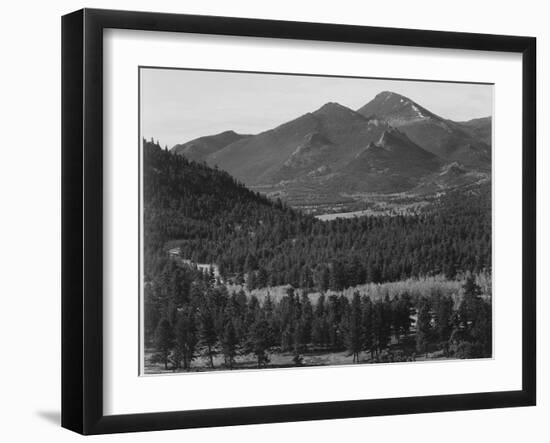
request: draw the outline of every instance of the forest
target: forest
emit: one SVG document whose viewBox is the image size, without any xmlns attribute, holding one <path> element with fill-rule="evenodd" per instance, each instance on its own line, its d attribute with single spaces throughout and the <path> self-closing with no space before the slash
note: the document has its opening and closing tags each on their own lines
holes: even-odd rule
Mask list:
<svg viewBox="0 0 550 443">
<path fill-rule="evenodd" d="M 491 273 L 491 224 L 490 185 L 483 185 L 473 190 L 449 192 L 413 215 L 371 216 L 323 221 L 248 189 L 224 171 L 174 155 L 156 143 L 144 141 L 143 163 L 144 297 L 144 326 L 147 366 L 153 372 L 164 370 L 196 370 L 313 365 L 335 363 L 316 356 L 340 353 L 344 362 L 406 361 L 428 358 L 478 358 L 491 356 L 491 297 L 476 282 L 476 275 Z M 350 298 L 338 292 L 367 283 L 381 284 L 435 275 L 460 280 L 462 288 L 454 298 L 430 288 L 421 296 L 403 292 L 378 299 L 356 290 Z M 260 299 L 250 294 L 251 289 L 286 286 L 286 294 L 278 300 L 269 296 Z M 314 291 L 322 294 L 313 304 L 308 295 Z M 168 250 L 178 250 L 177 258 L 169 255 Z M 209 264 L 206 272 L 196 264 Z"/>
<path fill-rule="evenodd" d="M 453 279 L 459 271 L 477 273 L 491 270 L 491 230 L 490 185 L 486 185 L 466 196 L 459 191 L 450 194 L 413 216 L 359 217 L 325 222 L 291 209 L 279 201 L 274 202 L 249 190 L 226 173 L 185 159 L 148 142 L 144 151 L 144 228 L 146 279 L 158 273 L 168 244 L 181 249 L 181 255 L 195 263 L 217 263 L 221 276 L 243 282 L 245 277 L 250 288 L 287 284 L 306 289 L 339 289 L 367 282 L 397 281 L 413 276 L 443 274 Z"/>
</svg>

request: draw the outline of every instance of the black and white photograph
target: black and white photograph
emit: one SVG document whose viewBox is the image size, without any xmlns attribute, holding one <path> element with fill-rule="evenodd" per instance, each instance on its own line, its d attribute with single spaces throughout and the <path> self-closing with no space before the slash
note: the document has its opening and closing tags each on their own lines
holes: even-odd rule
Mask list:
<svg viewBox="0 0 550 443">
<path fill-rule="evenodd" d="M 542 84 L 550 77 L 550 29 L 544 3 L 528 0 L 513 9 L 502 3 L 467 0 L 442 6 L 434 0 L 379 2 L 291 0 L 112 1 L 33 1 L 4 3 L 2 92 L 3 152 L 2 163 L 2 307 L 1 442 L 73 443 L 93 435 L 93 442 L 332 443 L 351 438 L 387 443 L 542 442 L 549 433 L 550 385 L 543 377 L 550 369 L 550 324 L 543 313 L 550 311 L 550 229 L 550 156 L 543 140 L 550 140 L 550 88 Z"/>
<path fill-rule="evenodd" d="M 142 374 L 275 368 L 492 358 L 492 150 L 493 84 L 197 70 L 154 67 L 140 67 L 140 125 L 142 180 Z"/>
</svg>

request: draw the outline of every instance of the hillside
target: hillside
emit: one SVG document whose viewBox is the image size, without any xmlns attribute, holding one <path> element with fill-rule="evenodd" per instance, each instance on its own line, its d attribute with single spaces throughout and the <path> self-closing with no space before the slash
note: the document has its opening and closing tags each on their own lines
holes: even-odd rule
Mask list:
<svg viewBox="0 0 550 443">
<path fill-rule="evenodd" d="M 325 222 L 292 209 L 249 190 L 226 172 L 193 162 L 162 149 L 156 144 L 144 141 L 144 205 L 145 273 L 150 277 L 157 275 L 165 267 L 167 247 L 179 247 L 183 258 L 199 263 L 216 263 L 223 278 L 241 282 L 245 280 L 252 288 L 289 284 L 300 288 L 338 289 L 368 282 L 395 281 L 410 277 L 443 274 L 453 277 L 456 272 L 491 270 L 491 236 L 490 186 L 481 186 L 467 193 L 452 192 L 413 215 L 404 216 L 365 217 Z"/>
<path fill-rule="evenodd" d="M 375 143 L 370 143 L 366 148 L 356 155 L 354 161 L 345 166 L 344 171 L 348 173 L 371 171 L 375 171 L 386 173 L 398 174 L 404 176 L 420 176 L 436 170 L 440 167 L 442 163 L 438 157 L 422 148 L 413 142 L 407 135 L 396 129 L 391 127 L 383 132 L 379 140 Z"/>
<path fill-rule="evenodd" d="M 214 135 L 200 137 L 183 144 L 175 145 L 171 150 L 176 154 L 183 155 L 188 159 L 194 161 L 203 161 L 210 155 L 235 142 L 244 138 L 248 137 L 248 135 L 239 134 L 231 130 Z"/>
<path fill-rule="evenodd" d="M 159 145 L 143 140 L 143 171 L 144 241 L 146 273 L 155 272 L 156 261 L 165 255 L 164 246 L 171 239 L 196 239 L 207 238 L 217 231 L 248 232 L 256 228 L 263 220 L 275 217 L 281 223 L 291 223 L 298 217 L 295 212 L 260 195 L 249 190 L 227 173 L 196 162 L 190 161 L 184 157 L 162 149 Z M 210 260 L 210 254 L 199 249 L 188 254 L 188 258 L 198 261 Z"/>
</svg>

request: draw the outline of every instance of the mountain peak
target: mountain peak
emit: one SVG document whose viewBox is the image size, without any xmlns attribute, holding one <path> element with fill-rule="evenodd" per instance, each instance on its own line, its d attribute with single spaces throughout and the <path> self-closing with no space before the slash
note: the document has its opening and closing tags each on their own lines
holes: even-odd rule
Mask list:
<svg viewBox="0 0 550 443">
<path fill-rule="evenodd" d="M 405 98 L 406 100 L 406 97 L 392 91 L 382 91 L 376 95 L 376 97 L 385 98 L 389 98 L 393 96 L 395 96 L 399 98 Z"/>
<path fill-rule="evenodd" d="M 343 108 L 347 109 L 346 107 L 336 102 L 327 102 L 319 108 L 320 110 L 323 109 L 339 109 Z"/>
<path fill-rule="evenodd" d="M 384 130 L 379 140 L 378 144 L 382 146 L 390 141 L 397 140 L 403 141 L 410 142 L 410 139 L 405 134 L 394 127 L 390 126 Z"/>
<path fill-rule="evenodd" d="M 315 115 L 329 115 L 340 114 L 357 115 L 357 113 L 351 109 L 336 102 L 328 102 L 312 113 Z"/>
<path fill-rule="evenodd" d="M 434 118 L 440 119 L 438 117 L 412 100 L 400 94 L 390 91 L 383 91 L 378 94 L 368 103 L 357 111 L 364 116 L 369 118 L 374 115 L 378 116 L 386 120 L 391 124 L 400 125 L 410 122 Z"/>
<path fill-rule="evenodd" d="M 412 158 L 416 160 L 421 158 L 426 159 L 433 159 L 437 157 L 434 154 L 425 150 L 410 139 L 407 134 L 396 128 L 390 126 L 388 129 L 384 130 L 376 145 L 390 152 L 399 153 L 403 159 L 410 159 Z"/>
</svg>

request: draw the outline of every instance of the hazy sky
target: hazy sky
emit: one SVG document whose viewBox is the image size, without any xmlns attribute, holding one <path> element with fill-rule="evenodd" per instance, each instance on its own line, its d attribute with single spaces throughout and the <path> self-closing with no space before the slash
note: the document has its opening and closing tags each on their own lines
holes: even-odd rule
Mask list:
<svg viewBox="0 0 550 443">
<path fill-rule="evenodd" d="M 141 72 L 141 96 L 142 136 L 148 139 L 152 138 L 169 147 L 205 135 L 210 135 L 231 129 L 239 133 L 255 134 L 267 130 L 319 108 L 327 102 L 336 102 L 356 110 L 372 99 L 379 92 L 387 90 L 402 94 L 442 117 L 460 121 L 492 115 L 492 86 L 486 85 L 389 80 L 337 78 L 266 74 L 256 74 L 143 68 Z"/>
</svg>

